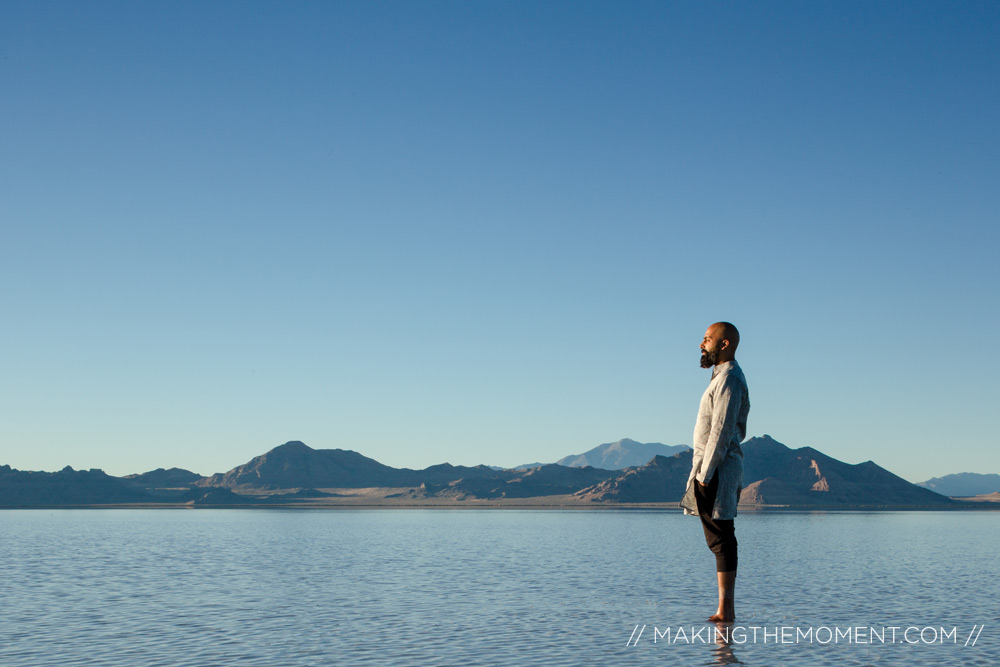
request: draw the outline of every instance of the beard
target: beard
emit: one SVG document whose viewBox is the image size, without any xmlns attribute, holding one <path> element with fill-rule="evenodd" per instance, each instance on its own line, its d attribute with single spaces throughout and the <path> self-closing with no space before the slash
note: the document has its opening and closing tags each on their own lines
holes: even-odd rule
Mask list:
<svg viewBox="0 0 1000 667">
<path fill-rule="evenodd" d="M 718 355 L 717 351 L 702 350 L 700 364 L 702 368 L 710 368 L 716 365 Z"/>
</svg>

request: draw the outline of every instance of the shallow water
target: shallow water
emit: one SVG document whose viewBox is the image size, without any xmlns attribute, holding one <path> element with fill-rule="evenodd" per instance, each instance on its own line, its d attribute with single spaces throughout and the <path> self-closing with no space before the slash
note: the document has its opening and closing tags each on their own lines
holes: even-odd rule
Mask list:
<svg viewBox="0 0 1000 667">
<path fill-rule="evenodd" d="M 740 550 L 736 624 L 718 639 L 702 621 L 715 609 L 714 559 L 705 546 L 698 520 L 670 511 L 407 510 L 21 510 L 0 512 L 0 557 L 6 566 L 0 589 L 0 665 L 583 665 L 624 664 L 866 665 L 882 662 L 913 665 L 1000 664 L 1000 565 L 995 557 L 1000 512 L 744 513 L 736 520 Z M 795 635 L 812 630 L 809 642 Z"/>
</svg>

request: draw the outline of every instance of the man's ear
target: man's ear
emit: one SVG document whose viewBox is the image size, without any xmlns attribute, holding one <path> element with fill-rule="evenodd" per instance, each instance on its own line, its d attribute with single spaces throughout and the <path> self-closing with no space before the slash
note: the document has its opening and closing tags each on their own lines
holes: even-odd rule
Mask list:
<svg viewBox="0 0 1000 667">
<path fill-rule="evenodd" d="M 730 341 L 727 339 L 723 339 L 721 342 L 720 351 L 723 350 L 727 349 L 730 345 Z"/>
</svg>

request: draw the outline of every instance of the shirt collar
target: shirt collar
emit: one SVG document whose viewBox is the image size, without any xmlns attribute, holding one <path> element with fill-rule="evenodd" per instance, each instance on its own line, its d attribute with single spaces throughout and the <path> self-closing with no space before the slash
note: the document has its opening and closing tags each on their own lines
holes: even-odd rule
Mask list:
<svg viewBox="0 0 1000 667">
<path fill-rule="evenodd" d="M 729 372 L 734 367 L 738 368 L 738 364 L 735 360 L 732 360 L 715 365 L 712 372 L 712 380 L 721 373 L 725 372 Z"/>
</svg>

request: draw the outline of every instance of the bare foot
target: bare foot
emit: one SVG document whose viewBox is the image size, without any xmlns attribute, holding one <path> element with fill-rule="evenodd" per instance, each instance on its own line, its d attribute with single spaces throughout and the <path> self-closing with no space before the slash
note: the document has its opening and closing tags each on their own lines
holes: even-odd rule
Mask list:
<svg viewBox="0 0 1000 667">
<path fill-rule="evenodd" d="M 721 623 L 732 623 L 735 619 L 735 605 L 734 598 L 736 571 L 732 570 L 733 571 L 717 572 L 717 581 L 719 594 L 717 612 L 708 619 L 708 622 Z"/>
</svg>

